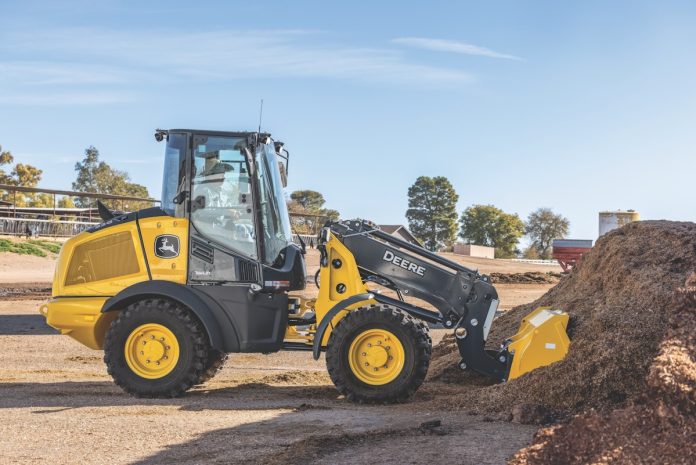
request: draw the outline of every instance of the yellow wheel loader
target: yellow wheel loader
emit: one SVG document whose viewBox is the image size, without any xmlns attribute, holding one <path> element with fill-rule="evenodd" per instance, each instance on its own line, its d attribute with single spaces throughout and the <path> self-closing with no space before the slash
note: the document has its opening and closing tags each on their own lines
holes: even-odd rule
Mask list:
<svg viewBox="0 0 696 465">
<path fill-rule="evenodd" d="M 427 374 L 431 352 L 430 324 L 452 329 L 461 355 L 460 369 L 473 369 L 501 382 L 562 359 L 568 350 L 567 314 L 541 307 L 525 318 L 518 333 L 491 350 L 485 343 L 498 306 L 498 296 L 488 277 L 386 233 L 369 222 L 356 220 L 326 223 L 319 236 L 320 265 L 318 298 L 308 300 L 292 293 L 306 288 L 304 243 L 294 244 L 283 189 L 288 171 L 289 153 L 267 133 L 157 129 L 156 140 L 166 141 L 162 206 L 116 216 L 101 205 L 102 222 L 65 242 L 57 261 L 51 300 L 40 308 L 48 324 L 91 348 L 102 350 L 109 374 L 127 393 L 144 397 L 174 397 L 214 376 L 230 353 L 290 350 L 311 352 L 316 360 L 324 350 L 328 371 L 339 392 L 352 401 L 385 403 L 405 400 L 417 390 Z M 437 311 L 424 308 L 423 301 Z"/>
</svg>

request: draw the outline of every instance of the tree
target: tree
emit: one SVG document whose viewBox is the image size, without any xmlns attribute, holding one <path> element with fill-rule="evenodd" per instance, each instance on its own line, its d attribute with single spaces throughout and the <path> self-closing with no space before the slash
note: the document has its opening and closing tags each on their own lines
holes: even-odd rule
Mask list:
<svg viewBox="0 0 696 465">
<path fill-rule="evenodd" d="M 559 214 L 555 214 L 550 208 L 539 208 L 528 216 L 526 227 L 526 233 L 532 241 L 532 245 L 537 251 L 539 256 L 544 259 L 551 258 L 551 247 L 553 239 L 560 239 L 565 237 L 568 233 L 570 224 L 568 219 Z"/>
<path fill-rule="evenodd" d="M 99 152 L 95 147 L 91 146 L 85 150 L 85 156 L 81 162 L 76 163 L 75 168 L 77 175 L 76 180 L 72 184 L 73 190 L 85 192 L 149 198 L 149 192 L 145 186 L 131 182 L 128 173 L 113 168 L 105 162 L 99 160 Z M 149 206 L 150 202 L 128 201 L 103 201 L 106 205 L 113 209 L 135 210 Z M 80 207 L 93 206 L 95 200 L 88 198 L 78 198 L 76 204 Z"/>
<path fill-rule="evenodd" d="M 68 196 L 64 196 L 58 200 L 57 205 L 60 208 L 75 208 L 76 206 L 72 198 Z"/>
<path fill-rule="evenodd" d="M 11 175 L 15 178 L 16 185 L 28 187 L 36 187 L 41 179 L 43 171 L 31 165 L 19 163 L 17 163 L 12 171 Z"/>
<path fill-rule="evenodd" d="M 459 236 L 469 243 L 479 245 L 494 247 L 496 258 L 510 258 L 515 256 L 518 241 L 524 235 L 525 229 L 524 224 L 517 214 L 509 214 L 492 205 L 473 205 L 465 210 L 460 219 L 461 227 Z"/>
<path fill-rule="evenodd" d="M 537 260 L 541 258 L 540 257 L 537 250 L 533 245 L 529 245 L 529 246 L 525 248 L 521 256 L 525 259 L 533 260 Z"/>
<path fill-rule="evenodd" d="M 14 162 L 14 158 L 9 151 L 2 151 L 2 146 L 0 146 L 0 167 L 5 165 L 9 165 Z M 12 184 L 12 177 L 5 172 L 1 167 L 0 169 L 0 183 L 5 184 Z"/>
<path fill-rule="evenodd" d="M 322 212 L 323 216 L 325 217 L 327 221 L 336 221 L 340 218 L 340 214 L 337 210 L 331 209 L 323 209 Z"/>
<path fill-rule="evenodd" d="M 456 237 L 457 222 L 456 202 L 459 200 L 454 188 L 447 178 L 442 176 L 432 177 L 422 176 L 408 189 L 409 207 L 406 213 L 410 230 L 424 245 L 429 250 L 436 251 L 453 243 Z"/>
<path fill-rule="evenodd" d="M 323 207 L 326 202 L 322 194 L 319 192 L 311 190 L 299 190 L 291 192 L 288 208 L 291 213 L 298 214 L 295 216 L 291 216 L 291 222 L 294 232 L 302 234 L 313 234 L 326 221 L 335 221 L 339 219 L 340 215 L 337 210 L 324 208 Z"/>
<path fill-rule="evenodd" d="M 16 186 L 29 187 L 36 187 L 39 183 L 41 179 L 43 171 L 29 164 L 17 163 L 8 175 L 1 167 L 0 170 L 0 183 Z M 52 196 L 48 194 L 30 193 L 23 193 L 19 192 L 11 195 L 7 191 L 2 196 L 3 200 L 13 202 L 19 207 L 27 206 L 38 207 L 52 206 Z M 0 167 L 6 165 L 10 165 L 15 162 L 13 155 L 8 151 L 3 151 L 0 145 Z"/>
<path fill-rule="evenodd" d="M 321 209 L 325 203 L 323 195 L 319 192 L 311 190 L 299 190 L 291 192 L 290 196 L 291 200 L 293 201 L 302 208 L 307 211 L 317 211 Z"/>
</svg>

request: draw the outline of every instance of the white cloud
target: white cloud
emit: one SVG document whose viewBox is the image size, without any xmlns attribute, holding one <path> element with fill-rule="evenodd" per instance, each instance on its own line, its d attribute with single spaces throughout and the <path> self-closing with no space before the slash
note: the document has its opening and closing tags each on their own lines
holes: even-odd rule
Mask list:
<svg viewBox="0 0 696 465">
<path fill-rule="evenodd" d="M 497 52 L 487 48 L 459 41 L 430 38 L 407 37 L 396 38 L 391 41 L 393 43 L 427 50 L 448 52 L 461 54 L 481 56 L 504 59 L 517 60 L 522 60 L 522 58 L 512 55 Z"/>
<path fill-rule="evenodd" d="M 14 92 L 10 94 L 0 94 L 0 103 L 5 104 L 35 106 L 78 105 L 98 105 L 120 103 L 128 102 L 132 100 L 132 96 L 125 93 L 104 91 L 68 92 L 56 91 L 30 93 L 22 92 Z"/>
<path fill-rule="evenodd" d="M 73 85 L 115 83 L 125 83 L 130 78 L 118 70 L 106 67 L 80 63 L 57 63 L 42 61 L 9 61 L 0 63 L 0 82 L 20 82 L 24 85 L 35 85 L 39 86 L 56 85 Z"/>
<path fill-rule="evenodd" d="M 312 42 L 305 40 L 310 34 L 300 31 L 246 31 L 186 32 L 163 30 L 118 31 L 90 29 L 57 29 L 37 32 L 10 34 L 0 45 L 0 52 L 6 56 L 30 57 L 31 62 L 0 62 L 0 72 L 8 70 L 15 75 L 23 74 L 24 67 L 37 69 L 39 76 L 28 82 L 50 85 L 63 84 L 136 82 L 143 78 L 161 81 L 180 79 L 221 80 L 268 78 L 322 78 L 425 85 L 436 83 L 461 83 L 469 80 L 471 75 L 458 69 L 416 63 L 408 60 L 397 50 L 382 48 L 359 48 L 337 45 L 324 45 L 311 33 Z"/>
</svg>

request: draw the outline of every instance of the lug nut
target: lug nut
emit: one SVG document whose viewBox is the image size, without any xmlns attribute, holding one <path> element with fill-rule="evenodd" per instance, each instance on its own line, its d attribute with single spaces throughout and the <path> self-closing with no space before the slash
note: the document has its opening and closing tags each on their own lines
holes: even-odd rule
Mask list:
<svg viewBox="0 0 696 465">
<path fill-rule="evenodd" d="M 390 346 L 386 346 L 385 348 L 386 350 L 390 350 Z"/>
<path fill-rule="evenodd" d="M 367 356 L 367 353 L 366 352 L 362 352 L 361 355 L 363 356 Z"/>
<path fill-rule="evenodd" d="M 148 343 L 145 341 L 144 340 L 142 344 L 145 345 Z"/>
<path fill-rule="evenodd" d="M 369 363 L 367 362 L 365 362 L 365 366 L 369 366 Z"/>
<path fill-rule="evenodd" d="M 148 359 L 147 361 L 146 359 L 146 363 L 148 364 L 152 362 Z"/>
<path fill-rule="evenodd" d="M 379 342 L 378 340 L 378 345 L 381 345 L 382 343 L 381 339 Z"/>
<path fill-rule="evenodd" d="M 168 358 L 167 354 L 166 356 L 165 354 L 163 357 L 164 360 L 167 360 Z"/>
<path fill-rule="evenodd" d="M 158 362 L 157 360 L 156 365 L 158 365 L 159 367 L 160 363 L 159 360 Z"/>
<path fill-rule="evenodd" d="M 140 354 L 143 355 L 144 355 L 144 351 L 140 351 Z"/>
<path fill-rule="evenodd" d="M 168 350 L 172 347 L 169 346 L 165 346 L 165 349 Z"/>
<path fill-rule="evenodd" d="M 150 339 L 153 340 L 155 339 L 155 336 L 150 336 Z"/>
<path fill-rule="evenodd" d="M 393 358 L 393 356 L 389 356 L 388 359 L 388 360 L 392 360 Z"/>
<path fill-rule="evenodd" d="M 378 371 L 378 368 L 375 367 L 373 370 L 376 372 Z"/>
<path fill-rule="evenodd" d="M 165 339 L 164 337 L 161 337 L 160 340 L 161 341 L 163 342 Z"/>
</svg>

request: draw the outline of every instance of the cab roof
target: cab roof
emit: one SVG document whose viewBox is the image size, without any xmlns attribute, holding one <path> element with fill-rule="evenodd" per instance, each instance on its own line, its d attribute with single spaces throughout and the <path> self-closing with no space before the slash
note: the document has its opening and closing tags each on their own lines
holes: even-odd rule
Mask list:
<svg viewBox="0 0 696 465">
<path fill-rule="evenodd" d="M 234 137 L 248 137 L 246 136 L 257 134 L 261 137 L 271 137 L 271 134 L 266 132 L 248 131 L 224 131 L 210 130 L 188 129 L 168 129 L 167 132 L 170 133 L 176 132 L 181 133 L 189 133 L 205 135 L 212 136 L 216 135 Z"/>
</svg>

